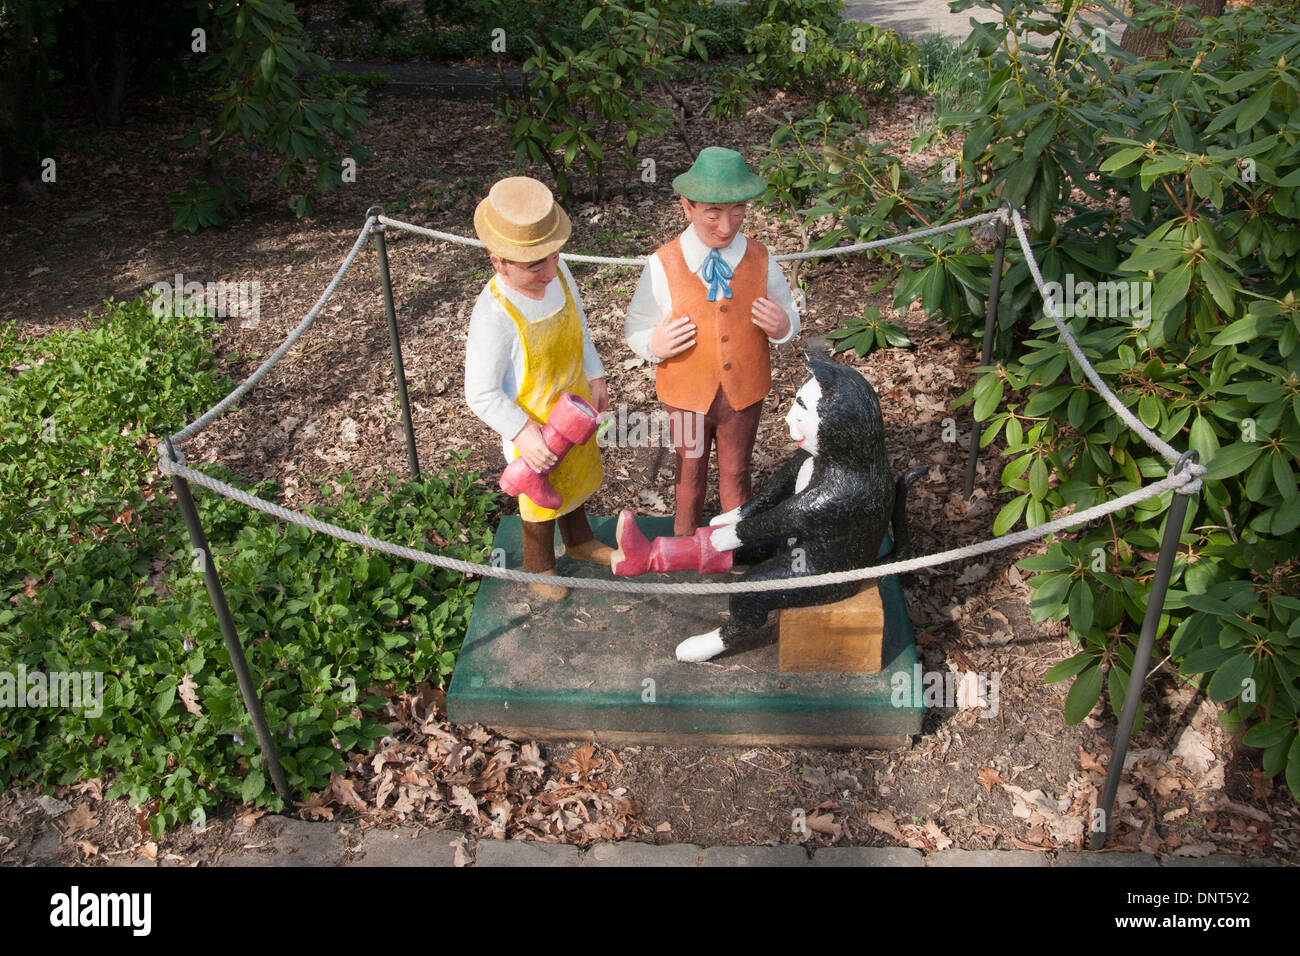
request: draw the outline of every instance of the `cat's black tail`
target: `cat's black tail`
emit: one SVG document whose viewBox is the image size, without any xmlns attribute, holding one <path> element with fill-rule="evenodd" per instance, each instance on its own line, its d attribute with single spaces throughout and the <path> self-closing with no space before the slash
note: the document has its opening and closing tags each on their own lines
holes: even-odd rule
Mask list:
<svg viewBox="0 0 1300 956">
<path fill-rule="evenodd" d="M 910 538 L 907 520 L 906 504 L 909 487 L 929 470 L 925 467 L 915 467 L 900 475 L 896 481 L 891 533 L 893 547 L 888 557 L 892 560 L 899 560 L 906 556 L 910 543 Z"/>
</svg>

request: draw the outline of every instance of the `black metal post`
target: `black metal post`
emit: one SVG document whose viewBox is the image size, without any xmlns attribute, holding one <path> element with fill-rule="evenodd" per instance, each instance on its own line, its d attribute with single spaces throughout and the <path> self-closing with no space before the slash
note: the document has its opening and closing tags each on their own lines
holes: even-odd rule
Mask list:
<svg viewBox="0 0 1300 956">
<path fill-rule="evenodd" d="M 1139 640 L 1119 720 L 1101 801 L 1098 806 L 1102 816 L 1094 823 L 1089 850 L 1099 850 L 1103 848 L 1110 832 L 1115 800 L 1154 645 L 1157 625 L 1162 612 L 1182 529 L 1191 495 L 1175 491 L 1169 512 Z M 1173 470 L 1174 475 L 1181 472 L 1188 462 L 1196 463 L 1198 457 L 1197 452 L 1189 451 L 1180 458 Z"/>
<path fill-rule="evenodd" d="M 380 276 L 384 294 L 385 310 L 389 328 L 398 397 L 402 411 L 410 468 L 413 479 L 418 479 L 420 474 L 408 396 L 398 328 L 391 285 L 384 227 L 380 222 L 372 228 L 376 238 Z M 367 210 L 367 217 L 383 213 L 382 207 L 376 205 Z"/>
<path fill-rule="evenodd" d="M 200 554 L 205 583 L 249 714 L 276 791 L 286 801 L 291 800 L 291 793 L 250 672 L 229 609 L 187 481 L 180 476 L 172 475 L 172 483 L 194 548 Z M 169 438 L 164 440 L 169 456 L 174 463 L 180 462 Z"/>
<path fill-rule="evenodd" d="M 1003 270 L 1007 233 L 1007 223 L 1001 220 L 997 223 L 997 236 L 986 311 L 986 319 L 982 349 L 981 365 L 986 366 L 990 363 L 993 340 L 997 320 L 1001 278 Z M 969 499 L 973 491 L 979 447 L 978 437 L 980 429 L 972 414 L 972 429 L 970 434 L 964 496 Z M 1002 204 L 1010 208 L 1007 202 Z"/>
</svg>

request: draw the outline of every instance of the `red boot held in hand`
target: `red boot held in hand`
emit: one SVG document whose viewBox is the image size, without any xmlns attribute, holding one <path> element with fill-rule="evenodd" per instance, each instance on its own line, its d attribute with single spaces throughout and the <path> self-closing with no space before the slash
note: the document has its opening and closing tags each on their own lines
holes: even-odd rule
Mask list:
<svg viewBox="0 0 1300 956">
<path fill-rule="evenodd" d="M 557 464 L 573 446 L 585 444 L 595 434 L 599 425 L 599 415 L 591 404 L 573 392 L 566 392 L 552 407 L 542 431 L 543 438 L 547 446 L 557 457 Z M 562 499 L 545 476 L 554 468 L 538 473 L 520 456 L 509 463 L 500 478 L 500 487 L 510 496 L 526 495 L 537 505 L 543 508 L 556 509 L 561 506 Z"/>
<path fill-rule="evenodd" d="M 694 570 L 706 574 L 726 573 L 733 568 L 732 551 L 718 552 L 710 545 L 709 536 L 716 529 L 707 526 L 698 528 L 693 536 L 662 536 L 649 542 L 639 530 L 633 512 L 625 510 L 620 513 L 616 529 L 617 548 L 611 557 L 611 569 L 616 576 L 635 576 L 648 572 L 663 572 L 681 570 Z"/>
</svg>

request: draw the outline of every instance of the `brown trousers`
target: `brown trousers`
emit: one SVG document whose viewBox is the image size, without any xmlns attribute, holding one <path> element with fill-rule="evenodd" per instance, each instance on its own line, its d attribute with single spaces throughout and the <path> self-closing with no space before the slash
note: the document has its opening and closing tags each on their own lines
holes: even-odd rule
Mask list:
<svg viewBox="0 0 1300 956">
<path fill-rule="evenodd" d="M 590 528 L 584 505 L 580 507 L 555 519 L 540 522 L 522 521 L 524 562 L 524 572 L 537 573 L 554 569 L 555 565 L 554 535 L 557 521 L 562 540 L 566 547 L 577 546 L 593 539 L 594 535 Z"/>
<path fill-rule="evenodd" d="M 691 535 L 701 524 L 707 491 L 710 450 L 716 439 L 718 456 L 719 492 L 722 512 L 726 512 L 746 503 L 752 495 L 750 463 L 763 404 L 761 400 L 739 411 L 732 408 L 720 386 L 708 411 L 703 416 L 667 405 L 674 422 L 673 443 L 677 456 L 675 535 Z M 699 455 L 689 455 L 681 427 L 689 415 L 704 420 L 696 438 Z"/>
</svg>

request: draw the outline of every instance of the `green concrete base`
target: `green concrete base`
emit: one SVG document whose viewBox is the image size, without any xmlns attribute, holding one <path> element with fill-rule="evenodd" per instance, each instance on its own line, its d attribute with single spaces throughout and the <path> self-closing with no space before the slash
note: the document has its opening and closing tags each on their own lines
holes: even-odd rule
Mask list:
<svg viewBox="0 0 1300 956">
<path fill-rule="evenodd" d="M 901 672 L 910 678 L 918 658 L 899 583 L 894 576 L 879 580 L 885 619 L 882 671 L 878 674 L 781 674 L 778 669 L 775 614 L 770 617 L 761 646 L 726 653 L 708 663 L 679 663 L 673 649 L 684 638 L 711 630 L 726 620 L 727 595 L 645 595 L 575 589 L 558 604 L 542 600 L 525 585 L 484 578 L 447 697 L 448 714 L 453 722 L 525 729 L 536 737 L 572 736 L 633 742 L 661 743 L 686 737 L 751 746 L 760 742 L 894 746 L 920 731 L 924 708 L 909 700 L 896 707 L 890 677 Z M 507 567 L 522 568 L 521 528 L 517 515 L 503 518 L 493 545 L 504 553 Z M 609 578 L 609 570 L 561 556 L 556 563 L 559 575 Z M 672 533 L 672 518 L 638 518 L 647 537 Z M 600 540 L 614 545 L 615 518 L 592 518 L 593 531 Z M 701 581 L 697 573 L 645 575 L 641 580 Z"/>
</svg>

